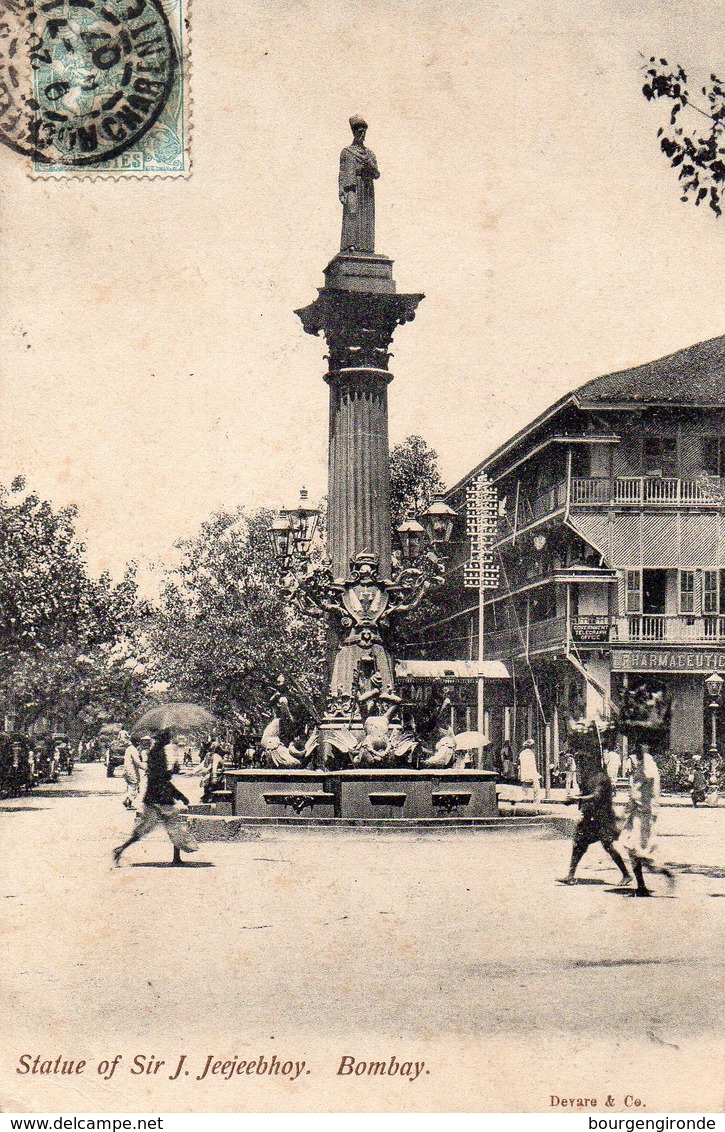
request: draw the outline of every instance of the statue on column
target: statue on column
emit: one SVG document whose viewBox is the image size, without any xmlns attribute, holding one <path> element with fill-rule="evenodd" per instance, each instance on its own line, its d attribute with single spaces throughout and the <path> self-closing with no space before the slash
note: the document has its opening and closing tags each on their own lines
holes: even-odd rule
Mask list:
<svg viewBox="0 0 725 1132">
<path fill-rule="evenodd" d="M 339 197 L 343 207 L 341 251 L 375 252 L 375 219 L 374 182 L 380 175 L 374 153 L 364 145 L 367 128 L 367 124 L 362 117 L 355 115 L 349 119 L 353 135 L 353 142 L 342 151 L 340 156 Z"/>
</svg>

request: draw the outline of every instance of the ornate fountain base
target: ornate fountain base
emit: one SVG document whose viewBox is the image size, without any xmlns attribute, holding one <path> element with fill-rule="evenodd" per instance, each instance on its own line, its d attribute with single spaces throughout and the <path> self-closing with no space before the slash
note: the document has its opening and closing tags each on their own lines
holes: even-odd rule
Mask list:
<svg viewBox="0 0 725 1132">
<path fill-rule="evenodd" d="M 411 820 L 437 820 L 443 824 L 454 819 L 489 819 L 497 817 L 496 776 L 492 771 L 429 769 L 360 769 L 342 771 L 258 770 L 227 771 L 225 775 L 225 809 L 236 818 L 306 821 L 332 820 L 366 822 L 405 823 Z"/>
</svg>

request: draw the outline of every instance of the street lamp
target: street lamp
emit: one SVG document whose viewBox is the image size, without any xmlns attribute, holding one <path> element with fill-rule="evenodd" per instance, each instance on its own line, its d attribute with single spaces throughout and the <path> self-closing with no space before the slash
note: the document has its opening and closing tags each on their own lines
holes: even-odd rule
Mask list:
<svg viewBox="0 0 725 1132">
<path fill-rule="evenodd" d="M 300 492 L 300 499 L 296 509 L 281 512 L 282 516 L 287 518 L 291 533 L 294 552 L 301 557 L 306 557 L 309 552 L 312 540 L 317 529 L 320 511 L 308 502 L 308 491 L 303 487 Z"/>
<path fill-rule="evenodd" d="M 434 548 L 449 543 L 453 529 L 454 521 L 458 513 L 446 503 L 442 494 L 437 494 L 432 502 L 420 516 L 425 530 Z"/>
<path fill-rule="evenodd" d="M 275 518 L 269 528 L 275 555 L 278 560 L 281 564 L 286 564 L 290 558 L 291 536 L 291 529 L 289 521 L 285 513 L 282 513 Z"/>
<path fill-rule="evenodd" d="M 304 559 L 308 556 L 313 538 L 317 529 L 320 511 L 308 502 L 308 491 L 303 487 L 300 493 L 300 499 L 297 507 L 293 509 L 282 509 L 269 528 L 276 557 L 283 566 L 289 565 L 290 560 L 294 555 Z"/>
<path fill-rule="evenodd" d="M 719 756 L 717 741 L 717 715 L 721 700 L 723 685 L 725 682 L 719 674 L 713 672 L 706 678 L 704 682 L 710 701 L 708 705 L 712 713 L 711 720 L 711 739 L 709 751 L 709 755 L 716 760 Z"/>
<path fill-rule="evenodd" d="M 408 512 L 404 520 L 396 529 L 400 544 L 403 557 L 406 561 L 413 561 L 419 556 L 426 533 L 425 528 L 417 520 L 412 512 Z"/>
</svg>

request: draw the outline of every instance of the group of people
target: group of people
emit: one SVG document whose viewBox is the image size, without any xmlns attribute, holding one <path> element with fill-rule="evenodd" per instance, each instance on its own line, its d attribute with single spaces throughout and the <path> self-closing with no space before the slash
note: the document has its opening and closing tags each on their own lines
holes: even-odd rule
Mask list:
<svg viewBox="0 0 725 1132">
<path fill-rule="evenodd" d="M 66 735 L 42 735 L 30 737 L 18 732 L 0 732 L 0 795 L 12 796 L 29 791 L 38 785 L 57 782 L 61 772 L 71 775 L 74 768 L 74 755 Z"/>
<path fill-rule="evenodd" d="M 653 895 L 645 880 L 644 871 L 664 876 L 671 891 L 675 885 L 675 874 L 659 861 L 656 837 L 656 824 L 660 790 L 659 770 L 647 744 L 632 745 L 629 752 L 630 788 L 622 826 L 618 823 L 614 808 L 614 786 L 606 762 L 594 754 L 583 755 L 579 760 L 578 771 L 581 777 L 581 793 L 568 801 L 580 804 L 581 817 L 574 834 L 569 871 L 562 883 L 576 884 L 576 869 L 590 846 L 599 843 L 618 867 L 621 877 L 618 887 L 626 888 L 634 884 L 633 896 L 648 897 Z M 622 853 L 627 853 L 628 868 Z"/>
<path fill-rule="evenodd" d="M 670 888 L 674 888 L 675 876 L 670 869 L 659 863 L 655 832 L 660 793 L 660 774 L 648 744 L 631 744 L 629 752 L 629 792 L 622 825 L 618 821 L 614 808 L 615 785 L 621 770 L 621 758 L 618 751 L 604 748 L 566 753 L 565 770 L 566 803 L 580 805 L 581 815 L 574 836 L 569 871 L 562 883 L 576 884 L 576 869 L 590 846 L 599 843 L 618 867 L 621 877 L 618 887 L 628 888 L 634 884 L 633 895 L 639 897 L 652 896 L 644 875 L 645 870 L 665 877 Z M 534 741 L 525 740 L 518 757 L 518 778 L 526 792 L 531 791 L 536 804 L 540 799 L 541 778 L 536 762 Z"/>
<path fill-rule="evenodd" d="M 599 741 L 587 744 L 587 735 L 583 733 L 578 746 L 564 752 L 565 801 L 578 804 L 582 813 L 574 835 L 569 871 L 561 883 L 577 884 L 576 871 L 589 847 L 600 843 L 621 872 L 620 888 L 634 886 L 633 895 L 644 898 L 652 895 L 645 879 L 645 871 L 662 876 L 673 889 L 676 878 L 671 870 L 659 862 L 655 834 L 661 775 L 647 743 L 631 741 L 628 755 L 629 793 L 621 826 L 614 811 L 615 783 L 622 770 L 620 752 Z M 123 774 L 127 786 L 123 806 L 136 812 L 135 824 L 129 838 L 112 852 L 114 865 L 118 866 L 126 849 L 162 824 L 173 845 L 173 865 L 183 864 L 182 853 L 194 852 L 199 847 L 177 803 L 188 805 L 188 800 L 171 779 L 183 764 L 190 767 L 192 760 L 184 739 L 167 730 L 155 736 L 144 735 L 134 745 L 129 734 L 122 730 L 120 737 L 125 744 Z M 219 737 L 210 737 L 201 745 L 198 773 L 201 777 L 202 801 L 211 801 L 215 790 L 222 784 L 225 767 L 232 762 L 231 753 Z M 285 753 L 292 752 L 296 733 L 284 689 L 281 685 L 274 694 L 275 718 L 265 731 L 262 746 L 269 757 L 272 737 L 279 746 L 287 738 Z M 536 759 L 534 740 L 524 740 L 517 758 L 510 757 L 509 767 L 536 803 L 540 800 L 541 778 Z M 285 726 L 291 735 L 281 734 Z"/>
</svg>

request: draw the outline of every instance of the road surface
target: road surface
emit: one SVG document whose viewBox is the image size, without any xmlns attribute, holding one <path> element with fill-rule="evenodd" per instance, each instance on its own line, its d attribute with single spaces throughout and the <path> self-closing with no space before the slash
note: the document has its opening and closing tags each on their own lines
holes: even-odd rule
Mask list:
<svg viewBox="0 0 725 1132">
<path fill-rule="evenodd" d="M 119 871 L 111 869 L 111 850 L 130 830 L 131 818 L 121 805 L 124 784 L 93 763 L 26 798 L 0 802 L 3 872 L 0 888 L 5 926 L 1 1103 L 5 1111 L 214 1111 L 282 1109 L 550 1110 L 561 1099 L 589 1098 L 620 1111 L 638 1101 L 650 1112 L 723 1108 L 723 946 L 725 810 L 663 809 L 660 821 L 665 857 L 684 866 L 675 899 L 636 900 L 608 891 L 618 874 L 603 851 L 589 850 L 576 888 L 557 885 L 569 862 L 568 840 L 547 830 L 390 832 L 266 829 L 253 841 L 203 844 L 192 867 L 172 870 L 170 845 L 161 831 L 129 850 Z M 87 1062 L 80 1074 L 17 1072 L 62 1057 Z M 356 1076 L 354 1068 L 363 1063 L 385 1067 Z M 293 1063 L 284 1075 L 262 1067 Z M 198 791 L 196 779 L 185 779 L 184 792 Z"/>
</svg>

